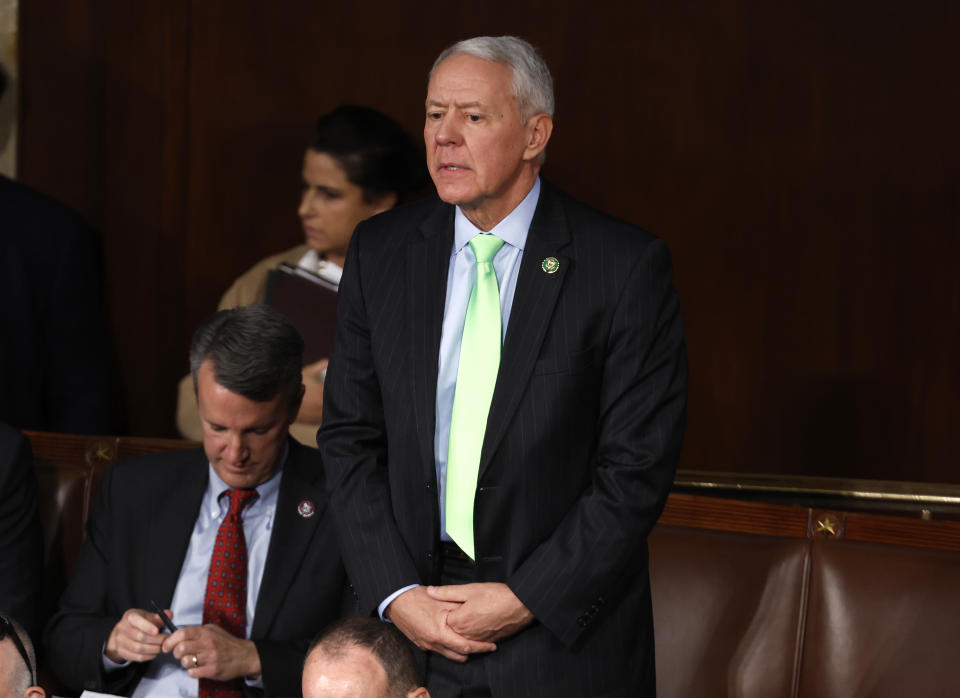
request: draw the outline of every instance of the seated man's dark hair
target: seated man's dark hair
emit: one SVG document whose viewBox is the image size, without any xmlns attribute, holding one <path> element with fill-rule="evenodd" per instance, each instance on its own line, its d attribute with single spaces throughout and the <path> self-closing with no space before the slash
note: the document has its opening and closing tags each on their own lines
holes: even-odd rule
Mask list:
<svg viewBox="0 0 960 698">
<path fill-rule="evenodd" d="M 341 105 L 318 119 L 310 149 L 318 153 L 324 153 L 336 160 L 350 181 L 364 190 L 364 198 L 368 203 L 392 192 L 401 202 L 423 189 L 428 181 L 427 169 L 422 154 L 400 125 L 382 113 L 369 107 L 353 105 Z"/>
<path fill-rule="evenodd" d="M 342 656 L 353 647 L 366 648 L 374 655 L 386 672 L 388 690 L 391 696 L 402 698 L 423 684 L 413 644 L 393 625 L 370 617 L 350 617 L 337 621 L 325 629 L 312 641 L 308 654 L 318 651 L 335 658 Z"/>
<path fill-rule="evenodd" d="M 298 405 L 302 390 L 302 366 L 304 343 L 299 333 L 288 320 L 268 306 L 260 303 L 216 312 L 195 332 L 190 351 L 190 363 L 195 392 L 200 367 L 207 360 L 211 360 L 216 382 L 231 391 L 251 400 L 262 402 L 271 400 L 282 391 L 288 396 L 291 406 Z"/>
</svg>

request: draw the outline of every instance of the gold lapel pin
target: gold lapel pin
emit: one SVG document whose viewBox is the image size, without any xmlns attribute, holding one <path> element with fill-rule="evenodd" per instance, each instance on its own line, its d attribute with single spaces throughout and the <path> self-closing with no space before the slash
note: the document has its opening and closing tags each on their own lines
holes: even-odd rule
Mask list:
<svg viewBox="0 0 960 698">
<path fill-rule="evenodd" d="M 552 274 L 556 273 L 559 269 L 560 264 L 558 259 L 554 257 L 546 257 L 542 262 L 541 266 L 543 271 L 548 274 Z"/>
</svg>

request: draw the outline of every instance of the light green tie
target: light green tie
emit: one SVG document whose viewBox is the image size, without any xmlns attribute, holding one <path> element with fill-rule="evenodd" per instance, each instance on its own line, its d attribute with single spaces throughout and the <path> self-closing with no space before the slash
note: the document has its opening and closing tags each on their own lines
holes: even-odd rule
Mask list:
<svg viewBox="0 0 960 698">
<path fill-rule="evenodd" d="M 475 560 L 473 515 L 481 452 L 489 410 L 499 368 L 501 349 L 501 313 L 498 281 L 491 261 L 504 242 L 496 236 L 480 234 L 469 241 L 476 257 L 477 279 L 466 310 L 451 420 L 446 477 L 445 506 L 445 524 L 447 532 L 465 553 Z"/>
</svg>

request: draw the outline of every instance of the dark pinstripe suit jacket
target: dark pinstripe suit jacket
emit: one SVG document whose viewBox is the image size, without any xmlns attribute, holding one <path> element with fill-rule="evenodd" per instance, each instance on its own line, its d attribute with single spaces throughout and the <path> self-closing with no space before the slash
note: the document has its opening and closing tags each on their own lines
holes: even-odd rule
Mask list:
<svg viewBox="0 0 960 698">
<path fill-rule="evenodd" d="M 666 244 L 646 232 L 586 207 L 544 182 L 523 257 L 483 447 L 474 517 L 478 565 L 484 581 L 505 581 L 536 616 L 535 625 L 502 642 L 487 664 L 494 696 L 653 696 L 654 673 L 646 537 L 661 512 L 678 460 L 685 419 L 686 363 L 683 329 Z M 352 241 L 340 290 L 337 338 L 327 378 L 323 426 L 319 435 L 342 552 L 363 612 L 372 612 L 393 591 L 411 583 L 437 583 L 439 511 L 433 449 L 438 359 L 448 264 L 453 238 L 453 207 L 433 199 L 382 214 L 359 226 Z M 559 259 L 559 270 L 549 275 L 540 266 L 548 256 Z"/>
</svg>

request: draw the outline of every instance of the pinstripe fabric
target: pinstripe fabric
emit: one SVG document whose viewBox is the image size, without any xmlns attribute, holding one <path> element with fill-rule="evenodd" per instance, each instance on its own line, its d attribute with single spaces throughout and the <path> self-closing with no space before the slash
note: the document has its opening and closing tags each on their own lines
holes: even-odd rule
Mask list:
<svg viewBox="0 0 960 698">
<path fill-rule="evenodd" d="M 482 452 L 474 516 L 479 579 L 506 582 L 537 617 L 536 624 L 500 644 L 498 651 L 480 659 L 496 696 L 653 696 L 653 642 L 645 539 L 662 508 L 679 454 L 685 415 L 686 365 L 683 332 L 666 245 L 646 232 L 585 207 L 545 183 L 523 257 Z M 438 506 L 432 452 L 437 366 L 447 264 L 452 244 L 453 208 L 433 200 L 394 210 L 363 223 L 353 237 L 341 288 L 337 340 L 327 378 L 324 424 L 319 436 L 345 561 L 364 611 L 370 612 L 388 595 L 405 584 L 437 582 Z M 557 273 L 545 274 L 540 262 L 551 255 L 561 262 Z"/>
</svg>

